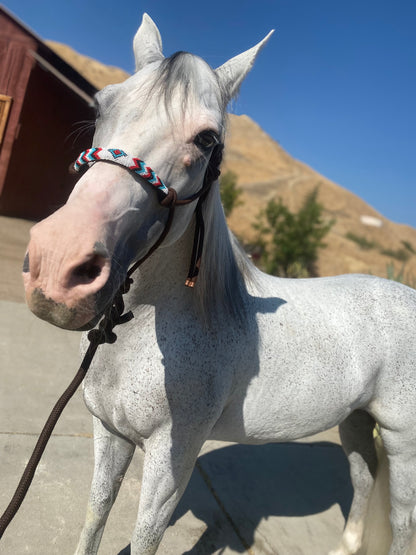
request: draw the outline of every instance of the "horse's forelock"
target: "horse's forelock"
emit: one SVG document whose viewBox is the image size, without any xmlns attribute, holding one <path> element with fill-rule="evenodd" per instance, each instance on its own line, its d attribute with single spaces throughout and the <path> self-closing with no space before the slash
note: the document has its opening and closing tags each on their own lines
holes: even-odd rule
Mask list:
<svg viewBox="0 0 416 555">
<path fill-rule="evenodd" d="M 150 88 L 149 94 L 149 98 L 157 95 L 163 98 L 164 105 L 167 113 L 172 115 L 172 100 L 175 96 L 175 93 L 180 90 L 182 101 L 182 115 L 184 115 L 190 102 L 195 99 L 199 102 L 204 102 L 204 97 L 200 93 L 203 87 L 206 87 L 207 74 L 210 75 L 215 85 L 214 89 L 217 99 L 218 105 L 222 113 L 225 118 L 226 100 L 226 92 L 222 87 L 218 79 L 216 74 L 204 60 L 187 52 L 179 51 L 162 61 L 156 71 L 153 77 L 153 82 Z"/>
</svg>

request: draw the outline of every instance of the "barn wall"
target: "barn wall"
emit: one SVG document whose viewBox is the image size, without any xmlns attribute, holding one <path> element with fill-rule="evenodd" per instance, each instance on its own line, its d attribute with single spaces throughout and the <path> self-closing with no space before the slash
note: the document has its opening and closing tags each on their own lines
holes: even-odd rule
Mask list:
<svg viewBox="0 0 416 555">
<path fill-rule="evenodd" d="M 80 152 L 91 145 L 92 133 L 80 135 L 77 131 L 76 122 L 93 119 L 93 111 L 86 99 L 95 93 L 94 87 L 90 84 L 55 54 L 34 35 L 0 7 L 0 93 L 13 97 L 11 109 L 0 147 L 0 214 L 36 220 L 44 218 L 65 202 L 75 183 L 74 177 L 69 175 L 68 166 Z M 47 69 L 35 58 L 38 53 L 46 62 Z"/>
<path fill-rule="evenodd" d="M 31 72 L 21 113 L 21 123 L 19 132 L 14 144 L 7 171 L 3 193 L 0 198 L 0 214 L 36 220 L 42 219 L 64 204 L 75 183 L 75 179 L 68 171 L 70 163 L 74 161 L 80 152 L 91 145 L 93 132 L 80 134 L 78 130 L 80 122 L 93 119 L 93 110 L 74 92 L 70 90 L 51 73 L 36 65 Z"/>
<path fill-rule="evenodd" d="M 0 196 L 2 192 L 5 177 L 16 134 L 19 126 L 20 114 L 22 108 L 28 80 L 34 63 L 33 58 L 28 55 L 29 51 L 36 48 L 35 40 L 22 31 L 6 16 L 0 13 L 0 93 L 12 97 L 11 107 L 0 148 Z"/>
</svg>

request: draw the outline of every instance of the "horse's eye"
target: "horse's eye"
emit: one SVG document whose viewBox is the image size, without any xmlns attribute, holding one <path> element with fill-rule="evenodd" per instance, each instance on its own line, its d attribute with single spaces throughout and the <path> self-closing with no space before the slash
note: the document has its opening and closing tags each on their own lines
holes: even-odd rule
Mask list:
<svg viewBox="0 0 416 555">
<path fill-rule="evenodd" d="M 217 133 L 211 130 L 207 130 L 200 133 L 195 137 L 194 142 L 195 145 L 202 150 L 208 150 L 212 148 L 220 142 Z"/>
</svg>

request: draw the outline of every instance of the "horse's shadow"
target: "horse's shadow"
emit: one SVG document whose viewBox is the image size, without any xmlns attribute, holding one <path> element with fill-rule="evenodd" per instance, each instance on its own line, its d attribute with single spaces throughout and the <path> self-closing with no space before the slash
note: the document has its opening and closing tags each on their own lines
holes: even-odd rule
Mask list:
<svg viewBox="0 0 416 555">
<path fill-rule="evenodd" d="M 189 510 L 199 519 L 207 524 L 206 530 L 187 555 L 209 555 L 219 549 L 227 547 L 241 553 L 245 551 L 244 544 L 249 547 L 253 544 L 255 531 L 261 520 L 273 516 L 306 516 L 322 512 L 338 503 L 345 518 L 348 514 L 352 498 L 352 491 L 347 460 L 340 446 L 327 442 L 312 443 L 293 443 L 269 444 L 260 446 L 230 445 L 202 455 L 199 459 L 188 486 L 171 520 L 171 526 Z M 201 495 L 201 477 L 215 500 L 206 504 Z M 130 551 L 128 546 L 118 555 L 127 555 Z M 225 520 L 228 531 L 230 526 L 234 528 L 234 534 L 225 531 Z"/>
</svg>

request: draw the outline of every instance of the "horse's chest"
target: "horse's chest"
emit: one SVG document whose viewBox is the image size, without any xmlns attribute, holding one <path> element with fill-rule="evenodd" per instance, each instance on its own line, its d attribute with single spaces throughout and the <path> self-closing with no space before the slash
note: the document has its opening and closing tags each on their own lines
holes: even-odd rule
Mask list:
<svg viewBox="0 0 416 555">
<path fill-rule="evenodd" d="M 144 438 L 149 436 L 151 430 L 165 420 L 169 411 L 164 393 L 163 367 L 155 352 L 149 360 L 142 359 L 134 363 L 129 363 L 121 358 L 113 357 L 108 360 L 98 359 L 89 372 L 84 382 L 84 397 L 86 405 L 90 412 L 110 427 L 136 443 L 140 443 Z"/>
</svg>

